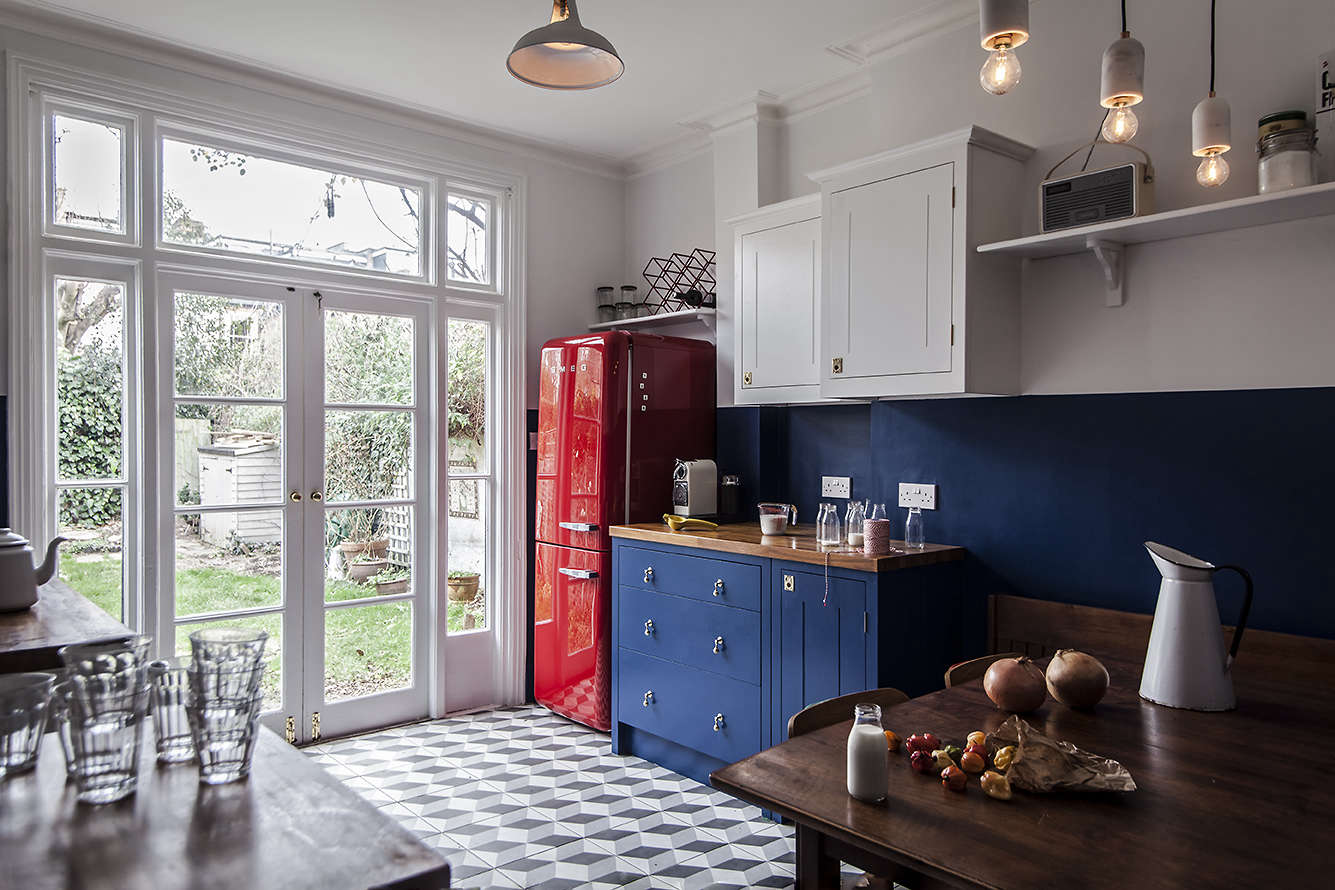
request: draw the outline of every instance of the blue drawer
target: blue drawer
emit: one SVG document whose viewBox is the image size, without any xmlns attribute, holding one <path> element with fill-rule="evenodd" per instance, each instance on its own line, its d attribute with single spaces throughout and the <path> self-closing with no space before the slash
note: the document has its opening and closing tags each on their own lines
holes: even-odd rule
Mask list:
<svg viewBox="0 0 1335 890">
<path fill-rule="evenodd" d="M 619 639 L 621 646 L 758 685 L 761 677 L 761 620 L 758 612 L 652 591 L 623 587 L 620 592 L 619 611 Z"/>
<path fill-rule="evenodd" d="M 651 550 L 623 545 L 620 549 L 618 584 L 659 591 L 754 610 L 760 609 L 762 569 L 760 565 L 734 562 L 716 558 L 693 556 L 680 553 Z"/>
<path fill-rule="evenodd" d="M 761 749 L 761 687 L 659 659 L 622 647 L 616 655 L 619 663 L 618 712 L 620 721 L 724 761 L 732 762 L 754 754 Z"/>
</svg>

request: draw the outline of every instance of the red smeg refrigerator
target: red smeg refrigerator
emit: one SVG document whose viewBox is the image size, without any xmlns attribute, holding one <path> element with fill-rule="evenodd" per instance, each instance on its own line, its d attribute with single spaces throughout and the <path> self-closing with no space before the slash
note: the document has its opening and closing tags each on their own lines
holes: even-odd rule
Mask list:
<svg viewBox="0 0 1335 890">
<path fill-rule="evenodd" d="M 653 521 L 670 510 L 674 458 L 710 458 L 715 452 L 715 348 L 709 342 L 622 331 L 613 331 L 549 341 L 541 352 L 535 503 L 536 538 L 534 628 L 534 690 L 537 701 L 558 713 L 595 728 L 609 731 L 611 710 L 611 524 Z"/>
</svg>

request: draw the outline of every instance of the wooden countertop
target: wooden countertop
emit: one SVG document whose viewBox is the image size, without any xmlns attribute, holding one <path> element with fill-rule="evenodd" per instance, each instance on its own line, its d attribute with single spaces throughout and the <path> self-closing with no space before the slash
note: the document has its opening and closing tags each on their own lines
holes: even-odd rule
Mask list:
<svg viewBox="0 0 1335 890">
<path fill-rule="evenodd" d="M 0 613 L 0 673 L 48 670 L 62 666 L 57 651 L 64 645 L 125 639 L 134 635 L 131 629 L 113 618 L 92 602 L 56 578 L 38 588 L 38 603 L 26 610 Z"/>
<path fill-rule="evenodd" d="M 962 560 L 967 552 L 961 547 L 928 543 L 922 551 L 904 551 L 902 541 L 891 542 L 897 551 L 883 556 L 866 556 L 859 550 L 842 550 L 822 547 L 816 543 L 815 525 L 799 525 L 794 533 L 778 536 L 762 536 L 757 522 L 725 524 L 716 529 L 671 531 L 663 522 L 612 526 L 609 531 L 612 537 L 712 551 L 763 557 L 824 566 L 830 566 L 859 571 L 880 572 Z"/>
</svg>

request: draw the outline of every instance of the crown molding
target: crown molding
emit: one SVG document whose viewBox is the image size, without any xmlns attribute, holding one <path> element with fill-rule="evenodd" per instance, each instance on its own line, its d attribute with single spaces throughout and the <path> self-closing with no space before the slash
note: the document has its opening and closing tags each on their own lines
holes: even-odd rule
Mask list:
<svg viewBox="0 0 1335 890">
<path fill-rule="evenodd" d="M 75 12 L 47 0 L 32 0 L 28 3 L 0 0 L 0 26 L 69 44 L 167 68 L 291 100 L 319 106 L 491 150 L 553 164 L 604 177 L 622 179 L 628 174 L 624 159 L 584 152 L 571 146 L 451 116 L 429 108 L 379 93 L 326 85 L 290 71 L 258 63 L 247 58 L 165 40 L 160 36 L 97 15 Z"/>
<path fill-rule="evenodd" d="M 780 97 L 772 93 L 761 90 L 743 100 L 733 102 L 690 119 L 679 121 L 679 125 L 698 132 L 711 133 L 742 123 L 761 120 L 775 120 L 779 117 L 777 106 Z"/>
<path fill-rule="evenodd" d="M 932 4 L 897 18 L 884 28 L 844 43 L 826 46 L 827 52 L 861 67 L 876 63 L 899 54 L 918 42 L 955 30 L 979 18 L 978 0 L 949 0 L 949 2 Z"/>
<path fill-rule="evenodd" d="M 677 165 L 710 151 L 713 145 L 712 137 L 707 133 L 693 130 L 675 138 L 632 156 L 627 161 L 625 165 L 627 179 L 633 179 Z"/>
</svg>

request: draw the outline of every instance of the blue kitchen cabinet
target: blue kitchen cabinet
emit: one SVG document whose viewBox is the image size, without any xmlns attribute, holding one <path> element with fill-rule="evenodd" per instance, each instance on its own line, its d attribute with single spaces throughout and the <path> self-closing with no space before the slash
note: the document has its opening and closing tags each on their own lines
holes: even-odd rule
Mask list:
<svg viewBox="0 0 1335 890">
<path fill-rule="evenodd" d="M 914 559 L 883 561 L 881 571 L 831 567 L 786 559 L 619 537 L 613 528 L 612 746 L 615 752 L 640 756 L 706 783 L 709 772 L 784 740 L 789 717 L 809 704 L 846 693 L 889 684 L 916 696 L 940 687 L 945 666 L 960 658 L 959 614 L 963 604 L 962 550 L 952 549 L 931 565 L 913 565 Z"/>
</svg>

